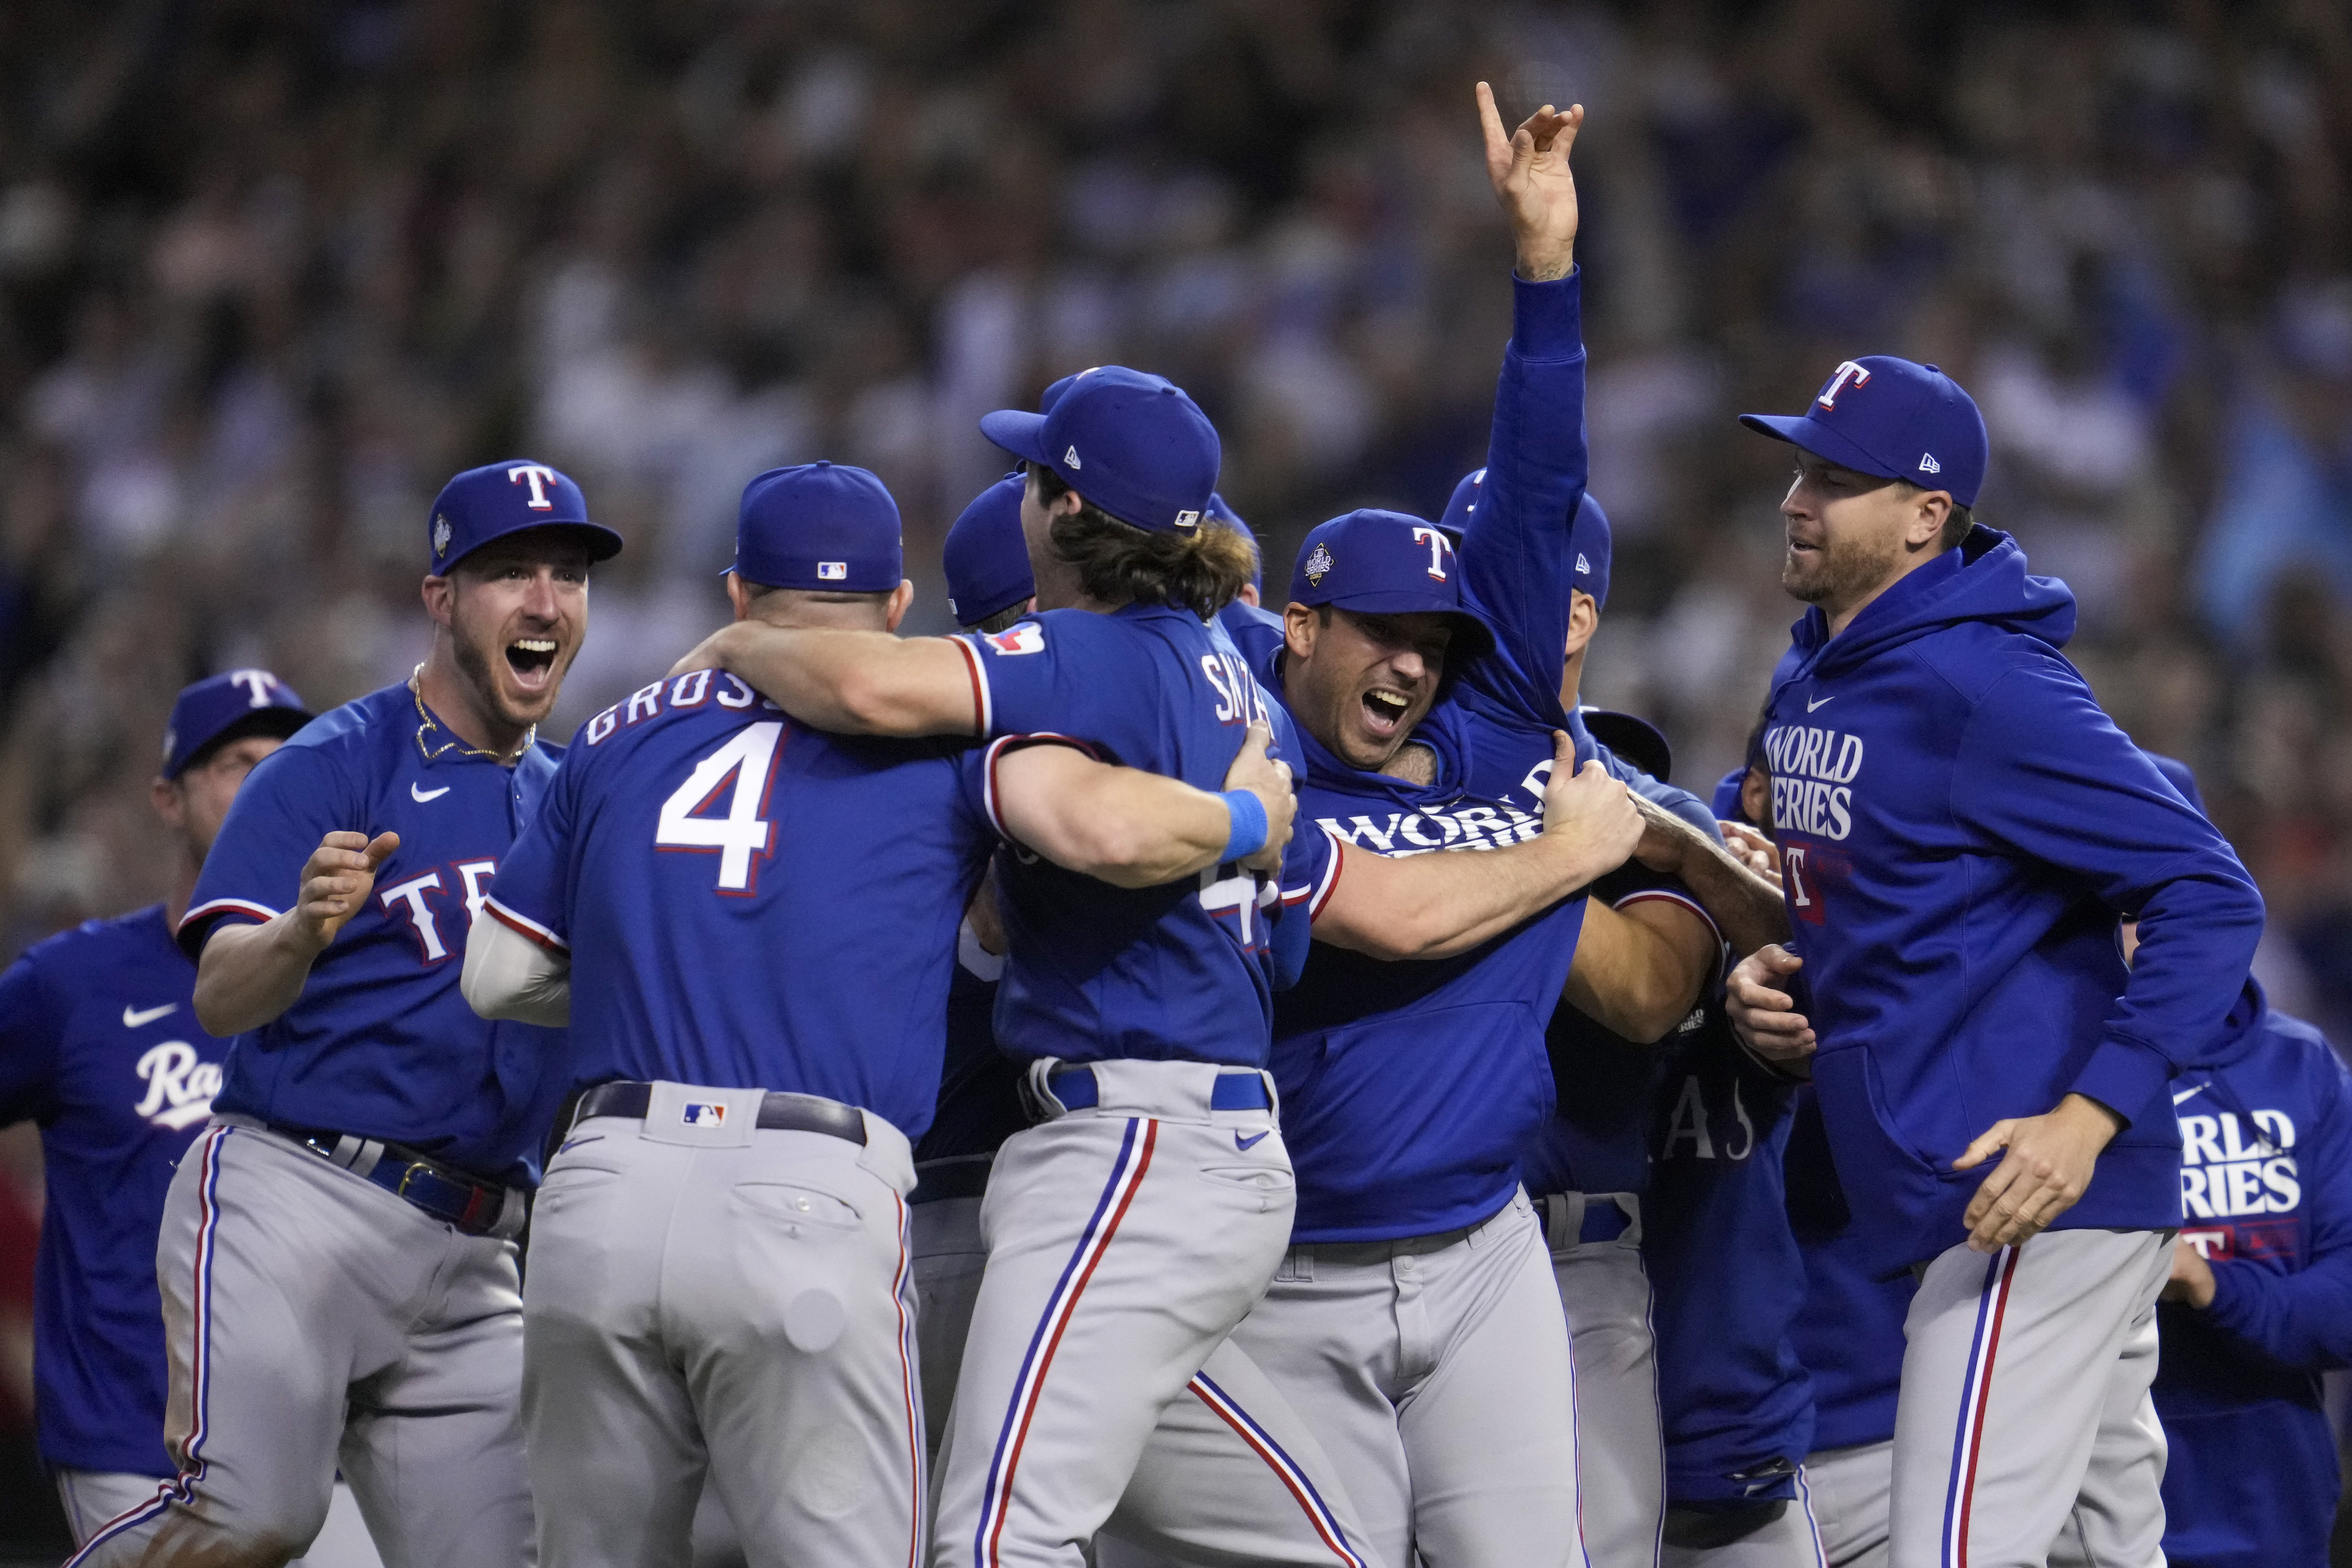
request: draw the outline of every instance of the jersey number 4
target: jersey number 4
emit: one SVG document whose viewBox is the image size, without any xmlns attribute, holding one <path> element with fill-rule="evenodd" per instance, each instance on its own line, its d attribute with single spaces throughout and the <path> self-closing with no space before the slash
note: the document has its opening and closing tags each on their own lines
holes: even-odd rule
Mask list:
<svg viewBox="0 0 2352 1568">
<path fill-rule="evenodd" d="M 715 752 L 698 761 L 688 779 L 662 803 L 655 841 L 661 850 L 715 852 L 720 857 L 716 889 L 722 895 L 750 896 L 757 892 L 757 858 L 766 858 L 774 849 L 774 825 L 764 817 L 784 729 L 780 721 L 761 721 L 746 726 Z M 729 792 L 725 816 L 707 815 L 723 791 Z"/>
</svg>

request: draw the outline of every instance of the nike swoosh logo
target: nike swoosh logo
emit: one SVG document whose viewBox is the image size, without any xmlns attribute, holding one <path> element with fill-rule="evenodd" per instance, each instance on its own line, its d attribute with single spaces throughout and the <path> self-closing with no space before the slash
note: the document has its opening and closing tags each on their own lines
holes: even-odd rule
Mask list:
<svg viewBox="0 0 2352 1568">
<path fill-rule="evenodd" d="M 122 1024 L 127 1028 L 139 1028 L 176 1011 L 179 1005 L 176 1002 L 145 1009 L 135 1009 L 126 1005 L 122 1014 Z"/>
<path fill-rule="evenodd" d="M 1817 700 L 1809 699 L 1807 710 L 1809 713 L 1834 700 L 1834 693 L 1831 696 L 1823 697 Z"/>
<path fill-rule="evenodd" d="M 1234 1134 L 1237 1149 L 1246 1151 L 1252 1148 L 1269 1135 L 1270 1130 L 1245 1138 L 1237 1131 Z"/>
<path fill-rule="evenodd" d="M 415 782 L 412 782 L 410 788 L 412 798 L 419 804 L 428 803 L 447 794 L 453 786 L 444 786 L 428 792 L 421 790 Z"/>
<path fill-rule="evenodd" d="M 2200 1084 L 2172 1096 L 2172 1102 L 2177 1106 L 2204 1091 L 2210 1084 Z"/>
</svg>

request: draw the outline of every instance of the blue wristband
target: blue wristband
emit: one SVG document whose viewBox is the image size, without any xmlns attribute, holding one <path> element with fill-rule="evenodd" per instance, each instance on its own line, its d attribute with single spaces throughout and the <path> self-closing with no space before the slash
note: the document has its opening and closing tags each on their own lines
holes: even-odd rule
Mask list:
<svg viewBox="0 0 2352 1568">
<path fill-rule="evenodd" d="M 1223 793 L 1220 797 L 1227 806 L 1231 824 L 1228 842 L 1221 858 L 1221 864 L 1245 859 L 1264 847 L 1269 837 L 1269 821 L 1264 805 L 1255 794 L 1248 790 L 1235 790 Z"/>
</svg>

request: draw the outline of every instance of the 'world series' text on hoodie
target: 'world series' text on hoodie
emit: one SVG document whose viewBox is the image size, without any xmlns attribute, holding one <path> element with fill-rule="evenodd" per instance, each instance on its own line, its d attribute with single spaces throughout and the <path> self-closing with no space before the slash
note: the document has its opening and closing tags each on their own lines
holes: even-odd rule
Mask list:
<svg viewBox="0 0 2352 1568">
<path fill-rule="evenodd" d="M 2262 900 L 2229 845 L 2112 722 L 2061 650 L 2075 626 L 2074 599 L 2062 582 L 2027 574 L 2025 555 L 2007 535 L 1979 525 L 1956 548 L 1900 579 L 1832 638 L 1818 606 L 1801 620 L 1771 688 L 1764 735 L 1794 949 L 1804 960 L 1796 992 L 1820 1043 L 1813 1070 L 1839 1174 L 1872 1256 L 1886 1268 L 1928 1258 L 1964 1240 L 1963 1210 L 1992 1166 L 1955 1173 L 1951 1162 L 1998 1120 L 2047 1113 L 2070 1090 L 2093 1098 L 2129 1121 L 2102 1155 L 2084 1197 L 2055 1221 L 2057 1227 L 2165 1228 L 2179 1224 L 2179 1149 L 2166 1084 L 2205 1053 L 2245 976 L 2263 919 Z M 2116 910 L 2139 910 L 2143 946 L 2127 975 L 2116 943 Z"/>
</svg>

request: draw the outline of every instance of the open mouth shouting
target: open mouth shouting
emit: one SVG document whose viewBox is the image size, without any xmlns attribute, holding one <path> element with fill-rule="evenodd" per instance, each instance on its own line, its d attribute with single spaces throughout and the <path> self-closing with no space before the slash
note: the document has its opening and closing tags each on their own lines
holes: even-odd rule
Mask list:
<svg viewBox="0 0 2352 1568">
<path fill-rule="evenodd" d="M 1366 727 L 1374 735 L 1382 740 L 1395 739 L 1402 731 L 1412 705 L 1412 698 L 1391 687 L 1383 685 L 1370 688 L 1362 693 L 1360 699 Z"/>
<path fill-rule="evenodd" d="M 517 685 L 526 691 L 536 694 L 546 689 L 553 678 L 559 645 L 555 638 L 547 637 L 523 637 L 509 641 L 504 649 L 505 661 Z"/>
</svg>

